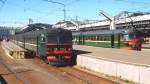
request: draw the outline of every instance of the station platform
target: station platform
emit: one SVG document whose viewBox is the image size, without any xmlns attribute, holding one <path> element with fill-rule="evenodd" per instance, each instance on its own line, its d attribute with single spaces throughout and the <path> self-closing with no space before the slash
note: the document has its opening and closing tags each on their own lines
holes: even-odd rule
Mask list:
<svg viewBox="0 0 150 84">
<path fill-rule="evenodd" d="M 125 49 L 123 48 L 124 49 L 110 48 L 103 48 L 99 47 L 87 46 L 78 45 L 74 45 L 73 48 L 76 50 L 80 50 L 86 53 L 82 53 L 82 55 L 90 56 L 91 57 L 103 59 L 113 61 L 126 63 L 140 65 L 150 66 L 150 49 L 142 49 L 142 51 L 137 51 Z"/>
<path fill-rule="evenodd" d="M 28 51 L 19 46 L 10 41 L 2 41 L 1 44 L 3 49 L 4 49 L 7 54 L 8 55 L 13 58 L 18 59 L 24 59 L 25 57 L 25 53 Z"/>
<path fill-rule="evenodd" d="M 77 66 L 81 67 L 88 70 L 98 73 L 105 74 L 106 76 L 110 76 L 116 78 L 115 81 L 119 80 L 121 79 L 130 81 L 135 83 L 136 84 L 150 84 L 150 50 L 148 49 L 144 49 L 141 51 L 137 51 L 124 49 L 108 48 L 95 47 L 89 46 L 73 45 L 73 48 L 78 51 L 76 52 L 82 52 L 77 54 Z"/>
</svg>

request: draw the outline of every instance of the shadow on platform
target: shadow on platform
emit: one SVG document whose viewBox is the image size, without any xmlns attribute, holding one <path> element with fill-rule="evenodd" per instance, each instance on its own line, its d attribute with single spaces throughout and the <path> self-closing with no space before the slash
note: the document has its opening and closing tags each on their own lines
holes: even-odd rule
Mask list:
<svg viewBox="0 0 150 84">
<path fill-rule="evenodd" d="M 77 55 L 83 54 L 92 53 L 90 52 L 79 50 L 74 50 L 74 53 Z"/>
<path fill-rule="evenodd" d="M 36 53 L 32 51 L 30 51 L 28 50 L 25 54 L 25 58 L 28 59 L 33 59 L 36 55 Z"/>
<path fill-rule="evenodd" d="M 150 47 L 142 47 L 142 49 L 150 49 Z"/>
<path fill-rule="evenodd" d="M 72 66 L 77 64 L 77 56 L 81 54 L 83 54 L 92 53 L 90 52 L 78 50 L 73 50 L 73 57 L 72 62 Z"/>
</svg>

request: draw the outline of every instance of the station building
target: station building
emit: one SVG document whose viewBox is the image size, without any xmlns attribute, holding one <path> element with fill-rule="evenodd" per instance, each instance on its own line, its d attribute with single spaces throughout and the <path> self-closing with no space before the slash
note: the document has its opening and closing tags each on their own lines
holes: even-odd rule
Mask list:
<svg viewBox="0 0 150 84">
<path fill-rule="evenodd" d="M 93 40 L 94 39 L 96 40 L 103 39 L 104 41 L 110 38 L 107 36 L 103 36 L 106 38 L 104 38 L 98 35 L 112 34 L 113 33 L 115 34 L 128 32 L 132 30 L 133 29 L 135 29 L 141 31 L 146 34 L 145 35 L 144 38 L 146 42 L 150 42 L 150 13 L 140 12 L 132 13 L 128 14 L 125 12 L 120 12 L 122 13 L 118 14 L 117 18 L 115 18 L 116 30 L 111 31 L 110 28 L 110 21 L 106 19 L 104 20 L 94 21 L 92 22 L 88 21 L 90 22 L 86 21 L 86 22 L 73 21 L 59 22 L 53 26 L 57 27 L 61 27 L 60 26 L 64 28 L 72 31 L 74 36 L 78 37 L 77 35 L 81 34 L 85 36 L 85 39 Z"/>
<path fill-rule="evenodd" d="M 18 31 L 20 31 L 20 28 L 10 27 L 4 26 L 0 26 L 0 38 L 3 39 L 9 38 L 12 34 L 13 35 Z"/>
</svg>

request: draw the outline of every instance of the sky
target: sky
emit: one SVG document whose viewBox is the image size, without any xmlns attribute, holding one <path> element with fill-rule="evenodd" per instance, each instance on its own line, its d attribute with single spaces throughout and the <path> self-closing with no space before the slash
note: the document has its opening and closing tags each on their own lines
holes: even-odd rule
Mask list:
<svg viewBox="0 0 150 84">
<path fill-rule="evenodd" d="M 45 1 L 43 0 L 5 0 L 7 1 L 4 3 L 0 2 L 0 25 L 24 25 L 28 24 L 29 17 L 30 18 L 32 18 L 33 22 L 36 23 L 43 23 L 54 24 L 59 21 L 62 20 L 64 15 L 62 10 L 63 10 L 64 7 L 62 5 Z M 138 11 L 145 12 L 150 12 L 150 1 L 148 0 L 53 0 L 53 1 L 62 3 L 66 5 L 66 18 L 69 19 L 88 20 L 86 19 L 95 20 L 106 19 L 101 15 L 99 15 L 99 10 L 103 10 L 110 14 L 111 15 L 116 15 L 122 11 L 127 11 L 134 12 Z"/>
</svg>

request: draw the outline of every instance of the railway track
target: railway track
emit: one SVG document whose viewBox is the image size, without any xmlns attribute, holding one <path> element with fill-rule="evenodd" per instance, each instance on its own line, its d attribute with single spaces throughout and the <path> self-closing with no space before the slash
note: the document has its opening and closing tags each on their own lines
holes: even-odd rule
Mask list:
<svg viewBox="0 0 150 84">
<path fill-rule="evenodd" d="M 34 58 L 34 63 L 41 67 L 46 69 L 47 70 L 51 72 L 52 71 L 57 71 L 57 73 L 63 74 L 69 76 L 67 77 L 73 78 L 81 82 L 81 84 L 84 84 L 82 83 L 87 84 L 120 84 L 115 82 L 114 82 L 110 80 L 99 77 L 88 73 L 75 68 L 71 66 L 59 67 L 48 65 L 44 63 L 41 62 L 44 62 L 39 59 L 37 57 L 35 60 Z"/>
<path fill-rule="evenodd" d="M 24 84 L 29 84 L 27 80 L 23 79 L 22 76 L 21 76 L 18 74 L 22 72 L 19 72 L 12 69 L 10 65 L 7 64 L 2 61 L 0 61 L 0 63 L 4 65 L 11 73 L 12 74 L 14 74 L 18 80 L 22 81 L 23 83 Z"/>
<path fill-rule="evenodd" d="M 23 79 L 23 77 L 19 75 L 21 74 L 18 74 L 22 72 L 23 71 L 13 69 L 12 66 L 17 65 L 19 64 L 13 59 L 11 59 L 7 56 L 6 55 L 3 50 L 1 46 L 0 47 L 0 55 L 1 53 L 0 58 L 0 64 L 2 64 L 7 68 L 10 73 L 15 75 L 16 79 L 21 81 L 22 83 L 23 84 L 29 84 L 27 80 Z M 25 72 L 24 70 L 23 72 Z M 7 60 L 6 61 L 6 59 L 7 59 Z"/>
<path fill-rule="evenodd" d="M 58 69 L 66 73 L 67 73 L 67 74 L 77 78 L 82 81 L 84 81 L 88 84 L 120 84 L 113 81 L 103 78 L 93 75 L 83 71 L 77 69 L 73 67 L 62 67 Z"/>
<path fill-rule="evenodd" d="M 0 63 L 4 65 L 10 72 L 11 73 L 15 75 L 18 80 L 22 82 L 18 84 L 42 84 L 40 83 L 47 84 L 80 84 L 116 84 L 115 82 L 105 79 L 95 76 L 79 70 L 72 67 L 56 67 L 49 65 L 45 63 L 40 59 L 36 58 L 32 59 L 13 59 L 5 55 L 1 48 L 0 53 Z M 35 80 L 37 81 L 32 81 Z M 16 83 L 11 83 L 14 84 Z M 42 77 L 43 76 L 45 77 Z M 51 81 L 53 82 L 50 82 Z"/>
</svg>

